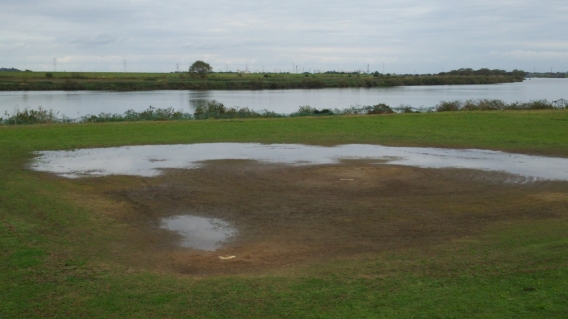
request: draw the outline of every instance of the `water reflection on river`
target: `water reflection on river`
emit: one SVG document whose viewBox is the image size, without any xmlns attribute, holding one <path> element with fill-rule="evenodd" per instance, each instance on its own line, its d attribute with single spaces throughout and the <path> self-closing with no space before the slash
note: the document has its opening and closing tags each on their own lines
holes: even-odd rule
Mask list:
<svg viewBox="0 0 568 319">
<path fill-rule="evenodd" d="M 130 109 L 141 111 L 151 106 L 158 108 L 170 107 L 192 113 L 196 106 L 205 104 L 212 100 L 216 100 L 228 107 L 248 107 L 253 110 L 268 110 L 286 114 L 297 111 L 299 106 L 308 105 L 318 108 L 347 108 L 354 105 L 370 105 L 385 103 L 391 106 L 408 105 L 415 107 L 431 107 L 444 100 L 489 99 L 498 99 L 508 102 L 525 102 L 542 99 L 555 100 L 562 98 L 568 99 L 568 79 L 530 79 L 520 83 L 488 85 L 420 86 L 384 88 L 372 88 L 316 89 L 244 91 L 171 91 L 102 92 L 94 91 L 8 91 L 0 92 L 0 114 L 26 108 L 36 109 L 40 106 L 45 109 L 51 109 L 63 116 L 74 118 L 89 114 L 110 113 L 121 113 Z"/>
</svg>

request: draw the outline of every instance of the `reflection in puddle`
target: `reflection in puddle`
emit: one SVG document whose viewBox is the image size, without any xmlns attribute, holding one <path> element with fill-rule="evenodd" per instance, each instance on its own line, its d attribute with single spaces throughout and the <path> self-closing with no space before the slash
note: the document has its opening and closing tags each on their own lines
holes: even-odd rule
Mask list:
<svg viewBox="0 0 568 319">
<path fill-rule="evenodd" d="M 232 159 L 249 160 L 296 165 L 337 163 L 342 159 L 375 159 L 383 161 L 387 164 L 402 165 L 430 168 L 446 168 L 450 167 L 497 171 L 518 175 L 531 179 L 568 180 L 568 158 L 553 158 L 474 149 L 455 149 L 400 147 L 389 147 L 377 145 L 349 144 L 330 147 L 289 144 L 274 144 L 268 145 L 248 143 L 206 143 L 204 144 L 172 145 L 152 145 L 91 149 L 81 149 L 73 151 L 48 151 L 36 152 L 40 155 L 30 167 L 35 170 L 51 172 L 69 178 L 75 178 L 87 176 L 124 175 L 155 176 L 160 174 L 160 169 L 169 168 L 198 168 L 201 161 Z"/>
<path fill-rule="evenodd" d="M 179 216 L 175 216 L 162 219 L 160 228 L 177 232 L 182 238 L 179 246 L 209 251 L 213 251 L 220 247 L 220 245 L 234 235 L 236 232 L 229 224 L 222 220 L 214 218 L 206 218 L 188 215 L 183 215 Z"/>
</svg>

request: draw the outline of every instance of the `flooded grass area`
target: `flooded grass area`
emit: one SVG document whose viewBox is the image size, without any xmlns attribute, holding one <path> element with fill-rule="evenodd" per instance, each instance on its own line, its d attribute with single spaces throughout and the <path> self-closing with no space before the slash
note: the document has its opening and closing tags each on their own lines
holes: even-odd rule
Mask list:
<svg viewBox="0 0 568 319">
<path fill-rule="evenodd" d="M 65 151 L 43 151 L 30 166 L 35 170 L 48 172 L 69 178 L 74 185 L 97 185 L 102 198 L 111 196 L 130 212 L 122 220 L 136 228 L 127 242 L 136 242 L 136 252 L 144 253 L 147 267 L 194 275 L 251 273 L 328 262 L 337 258 L 353 258 L 403 249 L 424 249 L 468 236 L 474 236 L 496 225 L 528 219 L 538 221 L 562 218 L 568 203 L 568 159 L 526 155 L 487 150 L 395 147 L 357 144 L 331 147 L 293 144 L 210 143 L 179 145 L 151 145 Z M 117 190 L 114 185 L 117 179 L 143 181 L 143 186 Z M 151 225 L 157 224 L 168 233 L 154 231 Z M 198 216 L 180 212 L 199 212 Z M 230 256 L 230 261 L 221 259 Z"/>
<path fill-rule="evenodd" d="M 17 318 L 132 317 L 148 318 L 353 317 L 463 317 L 562 318 L 568 311 L 568 184 L 564 162 L 568 154 L 566 112 L 542 112 L 418 114 L 335 118 L 234 121 L 197 121 L 193 123 L 138 123 L 35 126 L 24 128 L 0 128 L 0 287 L 0 316 Z"/>
<path fill-rule="evenodd" d="M 200 167 L 205 161 L 233 159 L 297 165 L 331 164 L 347 159 L 374 159 L 382 163 L 429 168 L 465 168 L 509 173 L 528 180 L 546 179 L 551 180 L 568 180 L 568 159 L 508 153 L 488 150 L 396 147 L 356 144 L 327 147 L 292 144 L 274 144 L 211 143 L 207 144 L 172 145 L 154 145 L 62 151 L 43 151 L 38 153 L 39 157 L 32 163 L 31 168 L 35 170 L 55 173 L 64 177 L 74 178 L 92 176 L 118 175 L 158 176 L 162 169 L 183 168 L 187 169 Z"/>
<path fill-rule="evenodd" d="M 521 221 L 538 223 L 565 219 L 568 206 L 568 182 L 540 180 L 527 183 L 509 183 L 510 173 L 444 168 L 427 168 L 382 164 L 366 159 L 350 159 L 337 163 L 313 165 L 287 165 L 247 160 L 219 160 L 206 162 L 199 169 L 165 169 L 162 174 L 150 178 L 110 176 L 96 178 L 69 179 L 69 184 L 79 188 L 95 184 L 101 201 L 111 200 L 123 209 L 119 219 L 134 228 L 124 234 L 122 245 L 136 247 L 135 252 L 123 252 L 122 256 L 131 262 L 139 261 L 142 253 L 145 267 L 187 275 L 251 274 L 278 271 L 288 272 L 298 266 L 309 267 L 339 260 L 355 260 L 365 256 L 410 250 L 427 251 L 438 246 L 478 236 L 493 228 Z M 115 181 L 127 178 L 139 186 L 116 189 Z M 188 217 L 182 212 L 199 212 L 199 217 Z M 226 256 L 234 256 L 229 260 L 220 259 Z M 161 231 L 153 230 L 157 223 Z"/>
<path fill-rule="evenodd" d="M 179 234 L 181 238 L 178 244 L 182 247 L 208 251 L 213 251 L 220 247 L 221 244 L 230 238 L 235 235 L 236 231 L 230 227 L 230 225 L 224 221 L 219 219 L 213 219 L 189 215 L 181 215 L 164 218 L 161 221 L 160 228 L 175 232 Z"/>
</svg>

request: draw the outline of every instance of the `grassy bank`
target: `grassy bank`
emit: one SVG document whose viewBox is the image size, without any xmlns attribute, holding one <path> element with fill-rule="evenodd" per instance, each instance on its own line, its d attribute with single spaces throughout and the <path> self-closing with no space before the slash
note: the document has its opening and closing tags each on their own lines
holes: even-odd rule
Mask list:
<svg viewBox="0 0 568 319">
<path fill-rule="evenodd" d="M 449 73 L 428 75 L 338 74 L 297 74 L 279 73 L 253 74 L 231 73 L 215 73 L 202 77 L 185 73 L 109 73 L 87 72 L 0 72 L 0 91 L 25 90 L 95 90 L 118 91 L 159 90 L 246 90 L 279 89 L 343 88 L 352 87 L 380 87 L 424 85 L 483 84 L 490 84 L 519 82 L 524 79 L 524 73 L 506 73 L 495 75 L 478 75 L 474 74 L 462 75 Z"/>
<path fill-rule="evenodd" d="M 216 142 L 302 143 L 332 145 L 347 143 L 369 143 L 373 144 L 494 149 L 521 152 L 568 156 L 568 147 L 566 143 L 568 128 L 565 124 L 568 120 L 568 113 L 563 110 L 547 110 L 543 111 L 519 111 L 503 112 L 485 111 L 357 116 L 285 118 L 275 119 L 242 119 L 211 121 L 132 122 L 99 124 L 37 125 L 28 127 L 0 126 L 3 147 L 7 150 L 14 148 L 28 152 L 37 149 L 64 149 L 84 147 L 95 147 L 136 144 Z"/>
<path fill-rule="evenodd" d="M 72 181 L 26 170 L 33 151 L 144 144 L 218 142 L 301 143 L 329 145 L 348 143 L 496 149 L 534 154 L 568 157 L 568 112 L 554 110 L 540 111 L 482 112 L 457 112 L 330 117 L 152 122 L 134 122 L 67 125 L 0 126 L 0 301 L 0 318 L 167 318 L 344 318 L 348 317 L 365 318 L 563 318 L 568 311 L 568 215 L 558 216 L 536 221 L 526 220 L 497 224 L 474 236 L 462 238 L 421 250 L 401 250 L 332 261 L 322 264 L 269 271 L 264 273 L 200 278 L 151 269 L 122 261 L 120 239 L 129 226 L 124 221 L 108 213 L 116 209 L 112 198 L 106 207 L 93 200 L 77 201 L 76 196 L 95 193 L 98 186 L 94 180 Z M 136 178 L 117 177 L 108 183 L 118 190 L 141 186 L 150 181 Z M 559 184 L 557 192 L 561 199 L 553 207 L 566 207 L 564 184 Z"/>
</svg>

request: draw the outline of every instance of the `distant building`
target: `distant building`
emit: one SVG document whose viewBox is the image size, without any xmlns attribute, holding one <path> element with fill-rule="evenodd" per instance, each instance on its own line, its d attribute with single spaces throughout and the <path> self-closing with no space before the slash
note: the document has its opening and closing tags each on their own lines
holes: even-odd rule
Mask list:
<svg viewBox="0 0 568 319">
<path fill-rule="evenodd" d="M 555 108 L 568 108 L 568 100 L 562 99 L 560 99 L 552 102 Z"/>
</svg>

